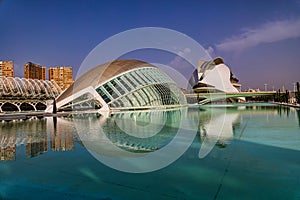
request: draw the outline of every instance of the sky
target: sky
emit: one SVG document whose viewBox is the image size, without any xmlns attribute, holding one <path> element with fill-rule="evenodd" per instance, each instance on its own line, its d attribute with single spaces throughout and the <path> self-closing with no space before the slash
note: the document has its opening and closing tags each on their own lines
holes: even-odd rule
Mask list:
<svg viewBox="0 0 300 200">
<path fill-rule="evenodd" d="M 171 0 L 155 1 L 119 0 L 112 1 L 74 0 L 0 0 L 0 60 L 14 60 L 15 76 L 24 77 L 23 67 L 25 63 L 30 61 L 47 67 L 64 66 L 72 65 L 75 75 L 83 61 L 92 49 L 111 36 L 130 29 L 145 27 L 159 27 L 171 29 L 182 33 L 190 37 L 202 45 L 212 58 L 221 57 L 239 79 L 243 90 L 250 88 L 264 90 L 266 83 L 268 90 L 282 88 L 293 90 L 293 83 L 300 81 L 300 0 L 214 0 L 204 1 L 189 0 L 183 1 Z M 166 54 L 161 55 L 157 51 L 154 55 L 160 57 L 159 62 L 166 65 L 173 62 L 172 57 Z M 152 57 L 146 54 L 152 51 L 144 51 L 139 58 L 148 62 L 153 62 Z M 186 53 L 192 53 L 187 49 Z M 137 55 L 129 54 L 133 57 Z"/>
</svg>

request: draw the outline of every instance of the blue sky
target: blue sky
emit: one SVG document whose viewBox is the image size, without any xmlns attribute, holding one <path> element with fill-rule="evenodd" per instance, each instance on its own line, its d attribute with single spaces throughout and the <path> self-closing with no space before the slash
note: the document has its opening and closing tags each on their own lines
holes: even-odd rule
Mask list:
<svg viewBox="0 0 300 200">
<path fill-rule="evenodd" d="M 102 41 L 120 32 L 139 27 L 162 27 L 172 29 L 188 35 L 199 43 L 214 57 L 218 56 L 222 57 L 238 78 L 245 89 L 249 87 L 264 89 L 264 83 L 268 84 L 269 89 L 283 87 L 293 89 L 293 82 L 300 81 L 300 0 L 268 0 L 262 1 L 244 0 L 194 1 L 190 0 L 182 1 L 171 0 L 155 1 L 116 1 L 62 0 L 58 1 L 38 0 L 0 0 L 0 60 L 14 60 L 16 76 L 23 76 L 23 67 L 26 62 L 30 61 L 49 67 L 61 65 L 69 65 L 73 66 L 75 73 L 89 52 Z M 168 56 L 160 62 L 171 63 Z M 145 54 L 144 60 L 151 62 Z"/>
</svg>

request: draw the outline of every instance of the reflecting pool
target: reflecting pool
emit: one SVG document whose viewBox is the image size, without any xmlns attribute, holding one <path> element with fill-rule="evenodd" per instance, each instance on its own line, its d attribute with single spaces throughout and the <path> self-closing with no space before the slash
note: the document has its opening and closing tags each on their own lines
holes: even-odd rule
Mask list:
<svg viewBox="0 0 300 200">
<path fill-rule="evenodd" d="M 112 113 L 108 116 L 96 114 L 79 114 L 66 117 L 19 120 L 8 122 L 0 122 L 0 199 L 295 199 L 300 200 L 300 110 L 298 109 L 267 104 L 240 104 L 223 106 L 197 106 L 188 108 L 154 111 L 140 111 Z"/>
</svg>

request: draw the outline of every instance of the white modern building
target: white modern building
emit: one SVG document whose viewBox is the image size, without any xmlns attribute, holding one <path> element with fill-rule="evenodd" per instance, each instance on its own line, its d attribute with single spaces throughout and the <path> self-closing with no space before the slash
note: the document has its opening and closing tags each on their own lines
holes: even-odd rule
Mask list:
<svg viewBox="0 0 300 200">
<path fill-rule="evenodd" d="M 58 111 L 81 110 L 89 110 L 93 109 L 101 111 L 120 110 L 152 109 L 161 108 L 168 108 L 181 106 L 187 104 L 185 97 L 181 90 L 173 80 L 162 71 L 156 67 L 146 62 L 135 60 L 117 60 L 108 63 L 102 64 L 90 70 L 77 79 L 73 84 L 56 99 L 56 106 Z M 52 112 L 53 106 L 49 105 L 46 110 L 48 112 Z"/>
<path fill-rule="evenodd" d="M 0 99 L 52 99 L 58 96 L 62 91 L 60 87 L 53 81 L 43 80 L 34 79 L 30 79 L 15 77 L 10 77 L 0 76 Z"/>
<path fill-rule="evenodd" d="M 234 76 L 230 69 L 224 62 L 221 58 L 216 58 L 215 60 L 211 61 L 203 61 L 201 60 L 199 61 L 197 70 L 194 71 L 193 75 L 190 80 L 190 85 L 195 87 L 193 87 L 193 88 L 195 92 L 217 92 L 232 93 L 239 92 L 241 85 L 237 83 L 238 79 L 234 77 Z"/>
</svg>

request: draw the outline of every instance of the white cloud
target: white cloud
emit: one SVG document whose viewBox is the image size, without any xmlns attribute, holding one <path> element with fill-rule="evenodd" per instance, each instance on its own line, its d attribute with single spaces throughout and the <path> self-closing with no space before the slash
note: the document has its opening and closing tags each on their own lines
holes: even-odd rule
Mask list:
<svg viewBox="0 0 300 200">
<path fill-rule="evenodd" d="M 175 58 L 168 64 L 172 66 L 182 65 L 183 59 L 184 57 L 190 53 L 191 53 L 191 49 L 190 48 L 186 48 L 182 50 L 177 53 L 177 57 L 176 55 Z"/>
<path fill-rule="evenodd" d="M 191 52 L 191 49 L 190 48 L 186 48 L 182 51 L 180 51 L 176 54 L 179 55 L 181 57 L 182 57 Z"/>
<path fill-rule="evenodd" d="M 259 45 L 259 44 L 276 42 L 287 39 L 300 37 L 300 19 L 295 20 L 285 20 L 270 22 L 264 24 L 256 28 L 244 29 L 243 33 L 241 34 L 225 40 L 222 42 L 216 45 L 216 49 L 224 51 L 240 51 L 247 48 Z"/>
<path fill-rule="evenodd" d="M 207 53 L 212 57 L 214 57 L 214 50 L 212 46 L 209 46 L 206 50 Z"/>
<path fill-rule="evenodd" d="M 185 48 L 184 51 L 186 53 L 190 53 L 191 51 L 191 49 L 189 48 Z"/>
</svg>

